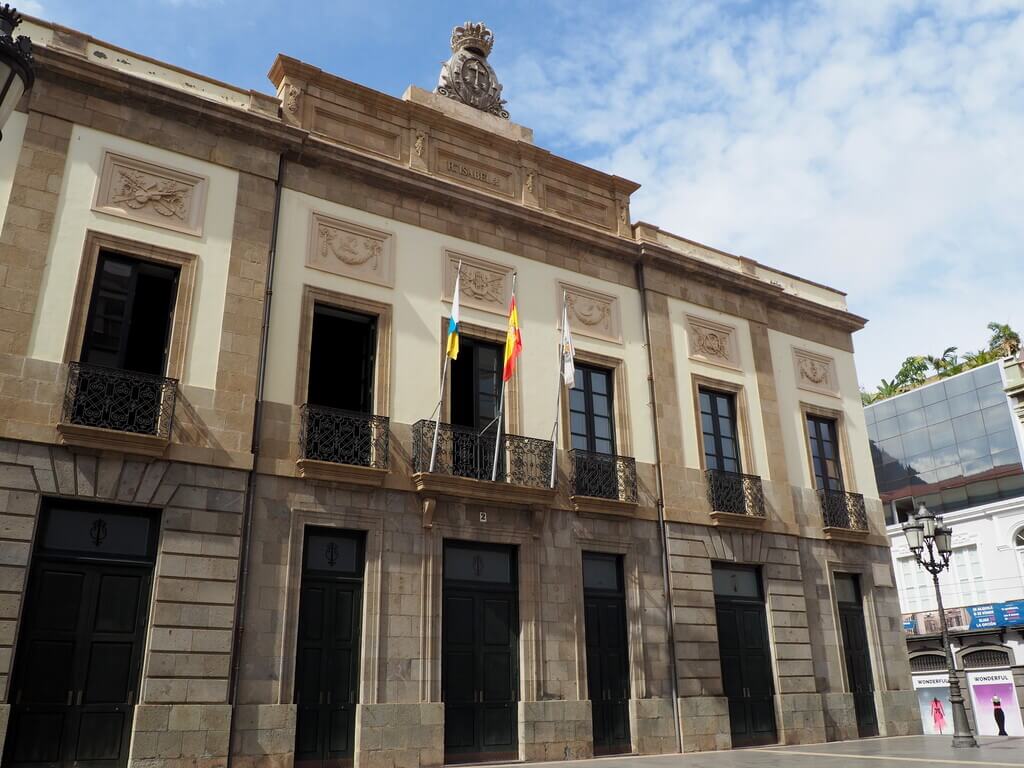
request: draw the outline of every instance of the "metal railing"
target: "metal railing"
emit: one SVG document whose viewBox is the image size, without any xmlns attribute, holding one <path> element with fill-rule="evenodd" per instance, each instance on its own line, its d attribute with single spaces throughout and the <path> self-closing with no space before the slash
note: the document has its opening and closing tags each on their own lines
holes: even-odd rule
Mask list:
<svg viewBox="0 0 1024 768">
<path fill-rule="evenodd" d="M 472 428 L 442 423 L 438 429 L 438 441 L 434 469 L 435 473 L 490 481 L 495 455 L 495 432 L 493 428 L 481 433 Z M 549 487 L 553 445 L 550 441 L 503 433 L 501 440 L 502 448 L 498 457 L 497 481 L 511 484 L 542 488 Z M 413 425 L 413 469 L 416 473 L 429 471 L 436 421 L 422 420 Z"/>
<path fill-rule="evenodd" d="M 130 371 L 74 362 L 69 364 L 67 383 L 63 406 L 62 423 L 108 429 L 169 439 L 173 417 L 178 382 L 174 379 Z"/>
<path fill-rule="evenodd" d="M 312 460 L 380 469 L 387 469 L 389 458 L 389 421 L 387 417 L 348 411 L 306 403 L 300 409 L 299 451 L 301 459 Z"/>
<path fill-rule="evenodd" d="M 822 511 L 824 527 L 861 531 L 868 531 L 868 526 L 864 498 L 862 494 L 839 491 L 817 490 Z"/>
<path fill-rule="evenodd" d="M 713 511 L 762 518 L 766 516 L 764 496 L 762 482 L 759 476 L 712 469 L 707 469 L 705 473 L 709 503 Z"/>
<path fill-rule="evenodd" d="M 569 451 L 572 495 L 603 498 L 633 503 L 637 503 L 637 481 L 635 460 L 631 457 L 604 454 L 576 449 Z"/>
</svg>

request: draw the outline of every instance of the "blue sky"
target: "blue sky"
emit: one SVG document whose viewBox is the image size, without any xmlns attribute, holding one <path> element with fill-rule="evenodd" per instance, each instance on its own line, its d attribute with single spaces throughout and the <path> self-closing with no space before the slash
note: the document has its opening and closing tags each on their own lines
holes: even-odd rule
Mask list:
<svg viewBox="0 0 1024 768">
<path fill-rule="evenodd" d="M 910 354 L 938 353 L 949 344 L 969 351 L 985 344 L 990 319 L 1024 327 L 1024 0 L 823 0 L 648 2 L 533 0 L 526 2 L 355 2 L 239 0 L 30 0 L 22 9 L 144 54 L 238 85 L 270 91 L 266 73 L 279 51 L 398 97 L 409 83 L 432 89 L 452 26 L 468 19 L 485 21 L 497 34 L 491 61 L 502 81 L 512 119 L 534 129 L 538 145 L 643 184 L 634 199 L 633 219 L 652 221 L 662 228 L 847 291 L 851 309 L 872 321 L 855 339 L 860 380 L 871 388 Z"/>
</svg>

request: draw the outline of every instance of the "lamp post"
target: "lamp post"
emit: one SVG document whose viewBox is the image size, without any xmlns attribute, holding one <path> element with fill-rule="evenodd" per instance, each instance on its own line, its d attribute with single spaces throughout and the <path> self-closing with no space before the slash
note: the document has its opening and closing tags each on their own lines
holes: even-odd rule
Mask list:
<svg viewBox="0 0 1024 768">
<path fill-rule="evenodd" d="M 0 85 L 0 140 L 2 140 L 2 130 L 23 94 L 33 86 L 35 77 L 31 40 L 26 36 L 18 36 L 16 40 L 12 35 L 13 31 L 22 22 L 22 16 L 8 4 L 3 4 L 0 8 Z"/>
<path fill-rule="evenodd" d="M 952 528 L 943 525 L 942 520 L 922 504 L 916 515 L 912 514 L 903 525 L 903 530 L 907 538 L 909 547 L 919 565 L 932 575 L 936 597 L 949 680 L 949 699 L 952 711 L 954 730 L 952 747 L 957 748 L 978 747 L 967 716 L 959 683 L 956 673 L 939 583 L 939 573 L 948 568 L 952 549 Z"/>
</svg>

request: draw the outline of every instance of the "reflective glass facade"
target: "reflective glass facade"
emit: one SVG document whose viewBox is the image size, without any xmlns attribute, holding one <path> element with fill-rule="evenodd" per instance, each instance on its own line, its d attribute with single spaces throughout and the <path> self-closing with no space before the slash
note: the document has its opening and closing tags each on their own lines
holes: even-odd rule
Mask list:
<svg viewBox="0 0 1024 768">
<path fill-rule="evenodd" d="M 1005 498 L 1024 496 L 1024 471 L 1012 413 L 1003 387 L 1000 364 L 996 362 L 865 407 L 868 432 L 880 496 L 887 507 L 888 523 L 896 523 L 922 503 L 935 512 L 952 511 Z"/>
</svg>

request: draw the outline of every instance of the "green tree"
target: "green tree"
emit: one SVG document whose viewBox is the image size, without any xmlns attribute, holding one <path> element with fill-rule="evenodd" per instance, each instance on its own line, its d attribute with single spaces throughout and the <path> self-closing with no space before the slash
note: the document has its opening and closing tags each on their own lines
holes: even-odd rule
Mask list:
<svg viewBox="0 0 1024 768">
<path fill-rule="evenodd" d="M 940 378 L 951 376 L 964 370 L 963 363 L 960 359 L 957 353 L 958 348 L 954 346 L 946 348 L 939 357 L 929 355 L 924 358 L 928 364 L 932 367 Z"/>
<path fill-rule="evenodd" d="M 988 330 L 992 332 L 989 342 L 989 350 L 998 354 L 999 357 L 1007 357 L 1016 355 L 1019 351 L 1021 347 L 1021 339 L 1018 333 L 1013 330 L 1008 324 L 1003 324 L 995 322 L 990 322 L 987 326 Z"/>
<path fill-rule="evenodd" d="M 910 356 L 904 360 L 894 379 L 894 384 L 902 391 L 919 386 L 924 383 L 927 378 L 927 373 L 929 366 L 929 362 L 924 356 Z"/>
</svg>

